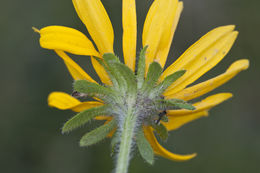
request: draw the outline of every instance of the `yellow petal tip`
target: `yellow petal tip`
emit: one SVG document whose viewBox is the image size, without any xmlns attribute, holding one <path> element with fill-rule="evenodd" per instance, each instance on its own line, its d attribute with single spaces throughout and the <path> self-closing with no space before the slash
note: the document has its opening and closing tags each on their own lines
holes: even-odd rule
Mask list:
<svg viewBox="0 0 260 173">
<path fill-rule="evenodd" d="M 221 102 L 225 101 L 231 98 L 232 96 L 233 98 L 233 94 L 231 93 L 220 93 L 212 96 L 216 97 L 215 98 L 217 101 L 217 99 L 222 100 Z M 208 98 L 210 98 L 209 96 Z"/>
<path fill-rule="evenodd" d="M 238 36 L 239 32 L 237 31 L 233 31 L 232 33 L 236 38 Z"/>
<path fill-rule="evenodd" d="M 192 153 L 194 154 L 180 155 L 177 157 L 176 157 L 170 158 L 175 161 L 182 162 L 190 160 L 196 157 L 197 155 L 197 153 Z"/>
<path fill-rule="evenodd" d="M 197 155 L 197 153 L 194 153 L 189 155 L 190 158 L 188 159 L 192 159 L 196 157 Z"/>
<path fill-rule="evenodd" d="M 235 30 L 235 25 L 226 25 L 224 26 L 220 26 L 212 30 L 214 32 L 220 32 L 227 33 L 231 32 Z M 236 30 L 235 32 L 237 32 Z"/>
<path fill-rule="evenodd" d="M 249 64 L 250 64 L 248 59 L 242 59 L 237 61 L 236 61 L 229 67 L 227 71 L 231 69 L 236 69 L 245 70 L 249 68 Z"/>
<path fill-rule="evenodd" d="M 207 110 L 203 116 L 206 117 L 210 116 L 209 115 L 209 112 Z"/>
<path fill-rule="evenodd" d="M 242 58 L 241 63 L 243 63 L 243 68 L 244 66 L 243 70 L 244 70 L 248 69 L 250 65 L 250 61 L 247 59 L 243 59 Z"/>
<path fill-rule="evenodd" d="M 40 33 L 40 30 L 35 27 L 32 27 L 33 31 L 37 33 Z"/>
<path fill-rule="evenodd" d="M 70 95 L 66 93 L 60 92 L 53 92 L 51 93 L 50 93 L 47 100 L 48 100 L 48 106 L 57 108 L 61 110 L 64 110 L 71 109 L 71 108 L 76 106 L 80 104 L 80 101 L 76 99 Z"/>
<path fill-rule="evenodd" d="M 225 93 L 226 95 L 227 100 L 228 99 L 234 96 L 233 95 L 232 93 Z"/>
<path fill-rule="evenodd" d="M 230 30 L 234 30 L 236 26 L 232 24 L 230 25 L 221 26 L 218 28 L 222 28 L 225 29 L 223 28 Z"/>
</svg>

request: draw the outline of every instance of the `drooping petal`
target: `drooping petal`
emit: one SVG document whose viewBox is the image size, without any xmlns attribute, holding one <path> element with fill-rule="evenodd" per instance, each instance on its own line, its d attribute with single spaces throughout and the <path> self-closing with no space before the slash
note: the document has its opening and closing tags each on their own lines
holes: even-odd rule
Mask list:
<svg viewBox="0 0 260 173">
<path fill-rule="evenodd" d="M 107 73 L 104 68 L 95 58 L 91 57 L 91 61 L 93 66 L 95 70 L 102 82 L 102 83 L 106 84 L 111 85 L 112 83 Z"/>
<path fill-rule="evenodd" d="M 64 52 L 60 50 L 55 50 L 55 51 L 59 56 L 60 57 L 64 60 L 64 62 L 68 69 L 72 77 L 76 80 L 84 79 L 89 81 L 92 82 L 96 83 L 96 81 L 91 78 L 80 66 L 76 63 Z"/>
<path fill-rule="evenodd" d="M 106 136 L 109 138 L 113 137 L 114 133 L 116 132 L 116 128 L 115 128 Z M 113 117 L 109 117 L 109 118 L 105 116 L 103 117 L 106 117 L 106 122 L 103 124 L 106 124 L 113 120 Z"/>
<path fill-rule="evenodd" d="M 221 61 L 228 52 L 232 46 L 239 32 L 234 31 L 234 26 L 230 25 L 231 26 L 227 26 L 219 27 L 209 32 L 182 54 L 181 57 L 176 60 L 172 65 L 167 68 L 161 77 L 163 80 L 167 75 L 171 74 L 176 71 L 184 69 L 187 70 L 185 74 L 171 85 L 164 94 L 166 96 L 173 94 L 180 91 L 200 77 L 212 68 Z"/>
<path fill-rule="evenodd" d="M 111 117 L 107 116 L 99 116 L 95 117 L 95 120 L 111 120 Z"/>
<path fill-rule="evenodd" d="M 78 105 L 72 108 L 73 111 L 76 112 L 80 112 L 87 109 L 94 107 L 100 106 L 103 105 L 102 103 L 94 101 L 85 101 L 87 102 L 82 102 Z M 99 116 L 99 120 L 103 120 L 102 118 L 106 117 L 104 116 Z"/>
<path fill-rule="evenodd" d="M 226 72 L 216 77 L 206 81 L 193 86 L 192 86 L 180 91 L 180 92 L 170 95 L 165 98 L 169 99 L 174 98 L 185 100 L 190 100 L 198 97 L 209 92 L 222 85 L 238 74 L 240 72 L 243 70 L 246 70 L 249 66 L 249 61 L 245 59 L 244 59 L 234 62 L 226 71 Z"/>
<path fill-rule="evenodd" d="M 136 50 L 137 30 L 137 26 L 136 7 L 135 0 L 123 0 L 122 3 L 122 14 L 123 34 L 123 51 L 125 64 L 134 71 L 135 70 L 136 54 Z"/>
<path fill-rule="evenodd" d="M 204 116 L 204 117 L 208 116 L 208 111 L 200 111 L 202 112 L 188 113 L 187 115 L 179 116 L 169 116 L 168 118 L 168 122 L 166 123 L 167 122 L 162 122 L 165 127 L 166 127 L 168 131 L 175 130 L 188 123 L 195 120 L 200 118 Z"/>
<path fill-rule="evenodd" d="M 192 154 L 184 155 L 175 154 L 170 152 L 161 146 L 158 142 L 153 133 L 153 131 L 151 127 L 147 126 L 143 126 L 144 133 L 146 138 L 149 142 L 151 145 L 155 153 L 156 154 L 171 160 L 178 161 L 186 161 L 191 159 L 195 157 L 196 155 L 196 153 Z"/>
<path fill-rule="evenodd" d="M 102 103 L 94 101 L 81 102 L 75 98 L 68 94 L 63 92 L 52 92 L 48 97 L 48 104 L 49 106 L 57 108 L 62 110 L 66 110 L 70 109 L 76 112 L 80 112 L 87 109 L 98 106 L 103 105 Z"/>
<path fill-rule="evenodd" d="M 69 58 L 67 54 L 64 53 L 64 51 L 78 55 L 86 55 L 100 57 L 100 55 L 95 49 L 91 42 L 89 41 L 85 35 L 78 31 L 74 29 L 66 27 L 58 26 L 50 26 L 44 28 L 39 31 L 37 30 L 41 35 L 40 42 L 41 46 L 44 48 L 56 50 L 56 53 L 63 59 L 69 70 L 71 74 L 75 80 L 80 79 L 85 79 L 90 80 L 90 79 L 86 73 L 73 61 Z M 109 78 L 106 72 L 102 66 L 99 63 L 91 61 L 93 65 L 102 82 L 106 84 L 110 84 Z"/>
<path fill-rule="evenodd" d="M 75 8 L 78 15 L 87 28 L 89 33 L 96 44 L 101 55 L 105 53 L 113 53 L 114 32 L 113 31 L 112 25 L 105 9 L 103 5 L 100 0 L 73 0 L 73 4 Z"/>
<path fill-rule="evenodd" d="M 232 94 L 230 93 L 220 93 L 218 94 L 212 95 L 199 102 L 194 103 L 193 106 L 197 109 L 193 110 L 187 110 L 183 109 L 179 110 L 171 110 L 167 111 L 167 116 L 184 116 L 188 114 L 199 112 L 206 110 L 208 110 L 213 107 L 219 104 L 232 97 Z"/>
<path fill-rule="evenodd" d="M 113 136 L 115 133 L 117 129 L 116 128 L 112 130 L 107 136 L 109 138 L 113 137 Z"/>
<path fill-rule="evenodd" d="M 158 0 L 155 0 L 151 6 L 149 10 L 144 24 L 142 40 L 143 40 L 143 46 L 148 45 L 146 56 L 146 72 L 150 63 L 156 58 L 161 65 L 164 66 L 175 30 L 182 10 L 182 3 L 177 0 L 166 0 L 162 1 Z"/>
<path fill-rule="evenodd" d="M 96 50 L 91 42 L 84 34 L 77 30 L 72 28 L 61 26 L 50 26 L 42 28 L 39 32 L 41 37 L 40 38 L 40 43 L 41 47 L 48 49 L 55 50 L 60 50 L 74 54 L 79 55 L 84 55 L 95 56 L 99 57 L 100 56 L 98 52 Z"/>
</svg>

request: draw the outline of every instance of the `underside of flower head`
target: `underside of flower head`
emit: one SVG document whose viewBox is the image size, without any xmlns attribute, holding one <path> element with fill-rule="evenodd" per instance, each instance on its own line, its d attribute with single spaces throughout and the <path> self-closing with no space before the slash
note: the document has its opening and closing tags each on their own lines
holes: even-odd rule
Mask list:
<svg viewBox="0 0 260 173">
<path fill-rule="evenodd" d="M 184 155 L 174 154 L 163 148 L 158 142 L 154 134 L 164 141 L 168 136 L 168 131 L 175 130 L 192 121 L 204 116 L 208 116 L 208 111 L 213 107 L 230 98 L 233 94 L 223 93 L 212 95 L 199 102 L 191 104 L 188 102 L 211 91 L 230 80 L 241 71 L 247 69 L 249 65 L 248 60 L 244 59 L 235 62 L 222 74 L 214 78 L 192 86 L 189 86 L 221 61 L 231 48 L 238 34 L 233 25 L 219 27 L 210 31 L 188 49 L 170 66 L 163 70 L 183 6 L 183 3 L 176 0 L 155 0 L 151 6 L 145 21 L 142 36 L 143 48 L 139 55 L 138 62 L 136 57 L 137 23 L 135 0 L 122 0 L 123 47 L 124 65 L 114 54 L 113 46 L 114 42 L 114 32 L 107 13 L 100 0 L 73 0 L 73 4 L 79 17 L 85 25 L 97 48 L 93 44 L 84 34 L 77 30 L 62 26 L 48 26 L 37 31 L 41 34 L 40 45 L 44 48 L 54 50 L 64 62 L 74 80 L 74 89 L 77 93 L 72 96 L 62 92 L 54 92 L 49 95 L 48 102 L 50 106 L 63 110 L 70 109 L 79 113 L 66 122 L 63 128 L 63 132 L 68 132 L 86 124 L 91 120 L 105 120 L 105 124 L 83 136 L 80 142 L 80 146 L 88 146 L 94 144 L 108 136 L 113 137 L 111 143 L 112 149 L 119 143 L 118 136 L 122 127 L 122 123 L 129 112 L 137 116 L 134 139 L 139 150 L 144 159 L 149 163 L 153 163 L 153 154 L 146 153 L 153 153 L 172 160 L 183 161 L 193 158 L 196 154 Z M 69 57 L 67 53 L 78 55 L 90 56 L 92 64 L 102 82 L 100 85 L 93 79 L 76 63 Z M 87 101 L 91 97 L 96 101 Z"/>
<path fill-rule="evenodd" d="M 62 129 L 63 133 L 73 130 L 83 125 L 92 119 L 105 114 L 109 122 L 100 127 L 83 136 L 80 142 L 80 146 L 88 146 L 95 143 L 104 138 L 113 131 L 116 135 L 112 138 L 117 138 L 123 128 L 124 121 L 130 112 L 136 116 L 135 135 L 136 142 L 141 155 L 146 152 L 142 150 L 151 149 L 150 153 L 153 153 L 153 152 L 152 147 L 147 141 L 146 146 L 137 144 L 142 143 L 148 139 L 153 142 L 155 140 L 149 136 L 147 127 L 151 126 L 162 140 L 167 140 L 168 134 L 167 127 L 160 122 L 165 122 L 167 125 L 168 119 L 166 115 L 167 111 L 172 110 L 184 109 L 187 110 L 195 110 L 195 107 L 183 100 L 179 99 L 164 99 L 163 93 L 168 87 L 178 79 L 185 74 L 186 70 L 181 70 L 169 75 L 161 82 L 158 81 L 163 71 L 159 63 L 155 62 L 151 63 L 146 74 L 145 73 L 145 58 L 147 47 L 145 47 L 140 53 L 137 74 L 136 74 L 128 67 L 120 62 L 119 58 L 113 54 L 107 53 L 103 55 L 102 59 L 95 57 L 100 64 L 106 71 L 113 85 L 100 85 L 96 83 L 85 80 L 76 80 L 74 84 L 74 90 L 81 99 L 87 99 L 89 96 L 103 101 L 103 105 L 91 108 L 81 112 L 73 117 L 68 122 L 67 121 Z M 147 158 L 143 155 L 147 162 L 152 163 L 153 159 L 153 154 L 151 154 L 151 158 Z M 180 160 L 191 158 L 195 155 L 189 155 L 189 157 L 185 156 L 179 156 Z M 173 155 L 171 159 L 175 159 Z M 114 129 L 118 129 L 115 132 Z"/>
</svg>

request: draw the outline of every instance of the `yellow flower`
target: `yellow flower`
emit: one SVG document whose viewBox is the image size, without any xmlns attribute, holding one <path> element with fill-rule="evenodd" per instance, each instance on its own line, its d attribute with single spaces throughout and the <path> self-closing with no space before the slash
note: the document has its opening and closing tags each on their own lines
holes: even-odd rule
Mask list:
<svg viewBox="0 0 260 173">
<path fill-rule="evenodd" d="M 102 58 L 105 53 L 114 53 L 113 47 L 114 41 L 114 32 L 109 18 L 100 0 L 73 0 L 73 4 L 79 17 L 86 27 L 97 48 L 92 43 L 83 33 L 72 28 L 61 26 L 50 26 L 37 30 L 40 34 L 40 45 L 44 48 L 54 50 L 58 55 L 63 60 L 74 80 L 86 80 L 97 84 L 83 69 L 70 58 L 66 53 L 90 56 L 93 66 L 101 80 L 104 84 L 108 85 L 112 84 L 107 73 L 94 57 Z M 230 80 L 241 71 L 247 69 L 249 65 L 249 61 L 245 59 L 239 60 L 235 62 L 222 74 L 216 77 L 201 83 L 192 86 L 188 86 L 191 84 L 221 61 L 231 48 L 238 34 L 233 25 L 229 25 L 216 28 L 210 31 L 184 52 L 173 64 L 166 68 L 158 81 L 162 81 L 169 75 L 180 70 L 186 70 L 185 74 L 174 82 L 170 86 L 162 95 L 167 99 L 181 99 L 187 101 L 197 98 L 209 92 Z M 176 0 L 155 0 L 151 6 L 146 18 L 144 25 L 142 38 L 143 46 L 148 45 L 146 56 L 146 73 L 150 64 L 155 61 L 164 67 L 183 6 L 183 3 Z M 220 93 L 208 97 L 202 101 L 192 104 L 197 108 L 194 110 L 171 110 L 167 111 L 168 122 L 162 122 L 168 131 L 175 130 L 179 128 L 185 124 L 204 116 L 208 116 L 208 112 L 211 108 L 232 97 L 232 93 Z M 135 0 L 123 0 L 123 16 L 122 20 L 123 26 L 123 52 L 125 64 L 133 71 L 135 71 L 136 59 L 137 21 Z M 82 102 L 68 94 L 61 92 L 52 92 L 48 98 L 48 104 L 53 107 L 64 110 L 70 109 L 76 112 L 80 112 L 87 109 L 99 106 L 103 104 L 102 100 Z M 153 133 L 154 129 L 147 124 L 143 124 L 143 128 L 146 139 L 148 140 L 156 154 L 172 160 L 182 161 L 192 159 L 196 154 L 182 155 L 172 153 L 162 147 L 158 142 Z M 95 119 L 111 121 L 111 117 L 100 116 Z"/>
</svg>

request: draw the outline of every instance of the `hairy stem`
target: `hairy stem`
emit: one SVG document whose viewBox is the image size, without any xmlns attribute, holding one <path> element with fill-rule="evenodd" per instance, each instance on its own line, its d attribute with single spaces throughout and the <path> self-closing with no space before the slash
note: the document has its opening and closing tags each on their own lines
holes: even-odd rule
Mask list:
<svg viewBox="0 0 260 173">
<path fill-rule="evenodd" d="M 120 141 L 119 152 L 117 156 L 117 160 L 115 173 L 127 173 L 129 164 L 131 157 L 130 159 L 131 148 L 133 144 L 133 139 L 135 131 L 137 116 L 130 113 L 125 117 L 121 133 Z"/>
</svg>

